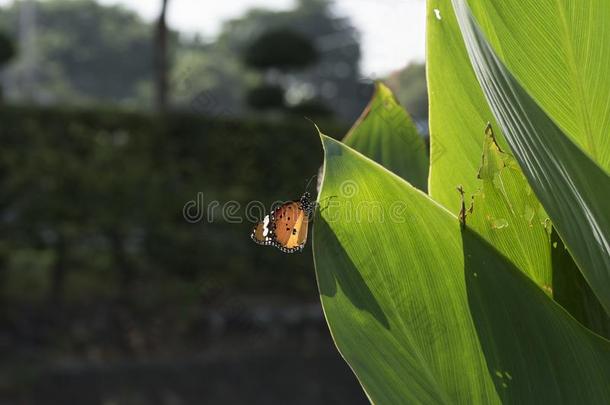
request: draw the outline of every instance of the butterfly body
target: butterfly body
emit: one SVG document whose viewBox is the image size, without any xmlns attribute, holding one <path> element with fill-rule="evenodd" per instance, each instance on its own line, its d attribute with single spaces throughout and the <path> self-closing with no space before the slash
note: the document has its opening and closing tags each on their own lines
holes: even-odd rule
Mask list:
<svg viewBox="0 0 610 405">
<path fill-rule="evenodd" d="M 269 246 L 274 246 L 284 252 L 289 253 L 299 252 L 303 250 L 307 239 L 308 225 L 310 221 L 315 207 L 315 203 L 311 201 L 310 193 L 305 193 L 299 200 L 287 202 L 283 204 L 274 210 L 255 226 L 252 232 L 251 237 L 253 241 L 259 244 Z"/>
</svg>

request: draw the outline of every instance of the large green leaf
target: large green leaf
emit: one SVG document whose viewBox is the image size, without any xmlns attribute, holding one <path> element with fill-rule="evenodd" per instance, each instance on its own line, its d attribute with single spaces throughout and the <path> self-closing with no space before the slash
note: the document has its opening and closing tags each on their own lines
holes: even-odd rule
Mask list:
<svg viewBox="0 0 610 405">
<path fill-rule="evenodd" d="M 433 198 L 452 212 L 457 213 L 460 208 L 460 200 L 455 188 L 461 184 L 468 195 L 473 194 L 480 186 L 477 176 L 483 149 L 484 129 L 489 121 L 496 130 L 496 137 L 503 150 L 508 148 L 479 87 L 468 57 L 451 5 L 451 0 L 429 0 L 427 4 L 427 31 L 426 35 L 427 49 L 427 74 L 429 97 L 429 114 L 431 161 L 429 188 L 429 193 Z"/>
<path fill-rule="evenodd" d="M 400 105 L 388 87 L 378 81 L 373 98 L 353 127 L 345 137 L 343 142 L 397 174 L 421 190 L 427 191 L 429 160 L 424 141 L 407 112 Z"/>
<path fill-rule="evenodd" d="M 562 128 L 563 132 L 577 144 L 605 170 L 610 173 L 610 92 L 610 75 L 608 70 L 610 65 L 610 2 L 606 0 L 575 1 L 571 0 L 513 0 L 491 1 L 469 0 L 474 15 L 497 55 L 542 109 Z"/>
<path fill-rule="evenodd" d="M 495 395 L 492 379 L 487 375 L 485 362 L 469 314 L 461 269 L 463 265 L 457 220 L 399 177 L 342 144 L 324 136 L 325 157 L 323 183 L 320 193 L 320 215 L 315 219 L 313 236 L 314 258 L 322 301 L 332 334 L 341 352 L 350 364 L 372 400 L 379 403 L 451 403 L 456 400 L 465 403 L 478 396 L 486 403 L 493 403 Z M 453 363 L 459 373 L 444 370 Z M 438 225 L 445 222 L 446 230 Z"/>
<path fill-rule="evenodd" d="M 474 197 L 472 211 L 468 219 L 470 226 L 498 249 L 548 293 L 552 293 L 551 249 L 548 232 L 550 225 L 539 208 L 540 204 L 514 160 L 481 90 L 471 66 L 451 4 L 450 0 L 429 0 L 428 5 L 427 30 L 427 51 L 428 83 L 430 91 L 430 121 L 432 162 L 430 182 L 430 195 L 454 213 L 460 210 L 460 198 L 455 188 L 460 185 L 466 193 L 466 203 L 470 205 L 470 196 Z M 489 133 L 485 135 L 485 127 L 489 121 L 495 135 L 492 143 Z M 480 167 L 490 159 L 495 161 L 496 166 Z"/>
<path fill-rule="evenodd" d="M 313 245 L 316 270 L 324 312 L 337 347 L 353 369 L 371 400 L 376 403 L 429 403 L 464 404 L 509 402 L 518 403 L 604 403 L 610 401 L 610 343 L 586 330 L 487 243 L 468 229 L 462 231 L 456 217 L 400 178 L 347 146 L 324 136 L 325 160 L 319 210 L 314 224 Z"/>
<path fill-rule="evenodd" d="M 534 191 L 550 216 L 556 228 L 592 289 L 608 313 L 610 313 L 610 212 L 607 205 L 610 198 L 610 176 L 565 135 L 525 91 L 497 57 L 477 27 L 465 1 L 454 0 L 454 9 L 478 80 L 509 144 Z"/>
</svg>

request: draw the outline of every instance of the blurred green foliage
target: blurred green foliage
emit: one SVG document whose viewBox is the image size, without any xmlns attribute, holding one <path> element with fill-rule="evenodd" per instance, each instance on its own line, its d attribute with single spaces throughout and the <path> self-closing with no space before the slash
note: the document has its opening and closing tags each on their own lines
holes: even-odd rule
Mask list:
<svg viewBox="0 0 610 405">
<path fill-rule="evenodd" d="M 311 40 L 299 33 L 289 28 L 277 28 L 265 32 L 251 42 L 245 50 L 244 59 L 246 66 L 259 70 L 276 69 L 283 71 L 296 70 L 302 69 L 316 62 L 318 56 L 317 51 Z"/>
<path fill-rule="evenodd" d="M 266 31 L 252 41 L 244 50 L 243 61 L 247 67 L 262 72 L 265 84 L 256 86 L 248 90 L 247 97 L 248 105 L 256 110 L 271 109 L 284 109 L 287 100 L 284 95 L 288 72 L 302 70 L 314 64 L 318 58 L 318 53 L 312 41 L 305 36 L 289 28 L 283 27 Z M 299 100 L 296 105 L 302 104 L 311 100 Z"/>
<path fill-rule="evenodd" d="M 5 65 L 13 59 L 16 53 L 15 45 L 9 36 L 4 33 L 0 31 L 0 74 Z M 0 103 L 2 103 L 4 98 L 4 90 L 0 82 Z"/>
<path fill-rule="evenodd" d="M 177 64 L 183 66 L 179 70 L 177 85 L 181 90 L 176 90 L 182 100 L 196 89 L 203 89 L 214 94 L 221 101 L 233 115 L 244 113 L 245 90 L 265 82 L 264 76 L 246 67 L 238 56 L 244 55 L 254 39 L 259 38 L 266 33 L 288 28 L 311 41 L 316 50 L 317 62 L 303 70 L 290 72 L 288 78 L 281 81 L 288 83 L 286 97 L 288 104 L 295 107 L 302 103 L 306 107 L 314 104 L 325 111 L 330 110 L 340 119 L 350 125 L 359 115 L 373 93 L 372 81 L 363 79 L 360 69 L 361 52 L 359 35 L 349 19 L 336 15 L 332 10 L 330 0 L 299 0 L 294 9 L 286 11 L 276 11 L 254 8 L 238 18 L 225 22 L 218 37 L 214 43 L 205 46 L 205 51 L 194 57 L 178 51 Z M 215 62 L 203 65 L 203 59 L 209 59 Z"/>
<path fill-rule="evenodd" d="M 311 99 L 290 107 L 287 111 L 297 116 L 319 119 L 324 118 L 328 119 L 334 116 L 333 111 L 322 101 L 318 99 Z"/>
<path fill-rule="evenodd" d="M 14 57 L 16 53 L 16 50 L 12 40 L 4 33 L 0 31 L 0 67 L 2 67 Z"/>
<path fill-rule="evenodd" d="M 14 39 L 18 38 L 21 6 L 35 4 L 35 25 L 31 44 L 7 70 L 7 99 L 11 101 L 52 105 L 118 105 L 138 110 L 149 110 L 153 104 L 153 24 L 144 20 L 134 12 L 119 6 L 101 5 L 92 0 L 55 0 L 51 1 L 15 2 L 0 8 L 0 30 L 4 30 Z M 372 93 L 372 83 L 362 79 L 359 64 L 361 55 L 358 34 L 348 19 L 333 15 L 329 0 L 300 0 L 293 9 L 288 11 L 252 10 L 241 17 L 224 23 L 217 38 L 204 40 L 200 36 L 170 32 L 169 45 L 170 77 L 170 102 L 174 109 L 190 110 L 192 100 L 202 92 L 213 94 L 223 108 L 225 115 L 238 116 L 251 112 L 246 105 L 246 90 L 263 83 L 263 74 L 249 69 L 241 62 L 245 48 L 266 31 L 287 27 L 308 40 L 319 50 L 317 63 L 299 72 L 291 72 L 287 95 L 290 106 L 313 100 L 327 105 L 344 121 L 350 123 L 356 119 Z M 212 114 L 216 111 L 198 111 Z"/>
<path fill-rule="evenodd" d="M 162 120 L 146 115 L 108 110 L 73 111 L 62 109 L 2 108 L 0 112 L 0 137 L 3 141 L 0 157 L 0 218 L 2 222 L 0 238 L 0 287 L 5 297 L 26 301 L 44 299 L 60 300 L 65 297 L 94 300 L 99 296 L 132 299 L 140 286 L 154 282 L 159 287 L 177 282 L 187 283 L 195 296 L 203 294 L 198 287 L 211 277 L 235 289 L 268 291 L 276 288 L 283 293 L 313 292 L 316 287 L 311 274 L 311 254 L 285 255 L 278 251 L 254 245 L 248 238 L 252 225 L 244 219 L 246 203 L 259 199 L 268 209 L 273 201 L 299 198 L 309 177 L 317 173 L 322 158 L 316 131 L 307 120 L 235 121 L 220 118 L 208 119 L 188 114 L 171 115 Z M 202 221 L 193 224 L 183 218 L 183 208 L 188 201 L 195 200 L 202 193 Z M 233 199 L 242 207 L 234 214 L 244 222 L 234 224 L 221 215 L 222 207 Z M 339 138 L 345 133 L 345 128 L 329 123 L 323 125 Z M 218 201 L 210 223 L 205 210 L 212 201 Z"/>
<path fill-rule="evenodd" d="M 140 88 L 146 86 L 152 75 L 152 27 L 134 13 L 118 6 L 103 6 L 92 0 L 81 0 L 77 1 L 60 0 L 35 3 L 35 36 L 32 49 L 24 52 L 29 57 L 12 67 L 8 73 L 12 85 L 9 91 L 13 98 L 22 101 L 38 101 L 46 103 L 69 103 L 74 104 L 86 102 L 121 103 L 134 106 L 143 101 L 138 96 Z M 20 29 L 19 24 L 21 7 L 26 7 L 25 2 L 14 2 L 0 12 L 0 27 L 16 38 Z M 172 32 L 171 43 L 177 42 L 177 35 Z M 29 89 L 35 89 L 31 95 Z"/>
<path fill-rule="evenodd" d="M 257 110 L 272 109 L 277 109 L 285 107 L 284 90 L 280 85 L 266 84 L 268 85 L 260 85 L 253 88 L 248 91 L 247 98 L 248 105 Z"/>
</svg>

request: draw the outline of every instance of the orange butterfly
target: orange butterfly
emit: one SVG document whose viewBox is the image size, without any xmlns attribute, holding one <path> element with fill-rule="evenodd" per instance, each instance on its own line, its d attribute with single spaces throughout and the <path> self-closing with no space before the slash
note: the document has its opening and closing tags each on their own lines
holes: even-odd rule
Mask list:
<svg viewBox="0 0 610 405">
<path fill-rule="evenodd" d="M 311 195 L 306 191 L 299 200 L 287 202 L 283 204 L 268 215 L 264 219 L 255 226 L 251 234 L 251 239 L 255 242 L 261 245 L 274 246 L 286 253 L 301 252 L 306 244 L 308 228 L 308 224 L 312 216 L 316 203 L 311 201 Z"/>
</svg>

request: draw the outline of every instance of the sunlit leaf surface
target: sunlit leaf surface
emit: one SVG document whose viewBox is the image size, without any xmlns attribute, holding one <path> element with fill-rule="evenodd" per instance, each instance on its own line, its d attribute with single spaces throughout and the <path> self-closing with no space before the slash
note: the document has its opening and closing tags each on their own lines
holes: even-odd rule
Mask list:
<svg viewBox="0 0 610 405">
<path fill-rule="evenodd" d="M 513 0 L 489 1 L 469 0 L 473 13 L 495 53 L 548 116 L 562 129 L 564 134 L 574 142 L 601 167 L 610 173 L 610 2 L 605 0 L 570 1 L 566 0 Z"/>
<path fill-rule="evenodd" d="M 455 11 L 478 80 L 512 150 L 533 189 L 552 220 L 556 228 L 592 289 L 608 313 L 610 313 L 610 211 L 607 204 L 610 199 L 610 176 L 565 135 L 526 92 L 499 60 L 476 25 L 465 1 L 453 0 Z"/>
<path fill-rule="evenodd" d="M 469 228 L 462 229 L 456 217 L 399 177 L 345 145 L 324 136 L 325 162 L 323 181 L 313 233 L 313 251 L 322 303 L 331 332 L 339 350 L 355 372 L 372 401 L 379 404 L 404 403 L 489 404 L 502 402 L 515 403 L 604 403 L 610 400 L 610 343 L 584 328 L 492 247 Z"/>
<path fill-rule="evenodd" d="M 407 112 L 400 106 L 389 88 L 381 83 L 377 83 L 375 94 L 360 118 L 344 139 L 344 143 L 379 163 L 403 178 L 421 190 L 427 190 L 429 160 L 424 141 Z"/>
<path fill-rule="evenodd" d="M 489 107 L 472 68 L 450 0 L 430 0 L 428 4 L 427 25 L 427 46 L 428 82 L 430 98 L 431 162 L 430 183 L 430 195 L 456 215 L 460 210 L 461 199 L 455 187 L 461 186 L 465 194 L 466 209 L 472 204 L 473 211 L 468 222 L 474 230 L 495 246 L 547 293 L 552 294 L 551 248 L 548 232 L 551 224 L 546 221 L 537 198 L 532 192 L 518 166 L 511 157 L 511 152 Z M 483 157 L 496 160 L 497 166 L 481 168 Z M 497 144 L 489 145 L 490 139 L 485 130 L 489 122 Z"/>
</svg>

